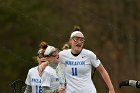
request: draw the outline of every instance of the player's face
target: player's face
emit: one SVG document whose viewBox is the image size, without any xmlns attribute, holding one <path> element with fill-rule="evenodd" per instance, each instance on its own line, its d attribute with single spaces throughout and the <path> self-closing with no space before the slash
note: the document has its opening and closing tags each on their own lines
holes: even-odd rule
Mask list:
<svg viewBox="0 0 140 93">
<path fill-rule="evenodd" d="M 78 53 L 79 52 L 82 50 L 85 40 L 85 38 L 80 36 L 81 35 L 76 35 L 78 36 L 74 36 L 71 40 L 71 45 L 72 51 L 74 51 Z"/>
<path fill-rule="evenodd" d="M 38 55 L 37 60 L 39 65 L 40 64 L 44 62 L 46 62 L 46 61 L 45 57 L 39 57 Z"/>
<path fill-rule="evenodd" d="M 58 52 L 56 52 L 52 54 L 48 57 L 49 62 L 57 62 L 58 64 L 59 60 L 59 57 Z"/>
<path fill-rule="evenodd" d="M 46 62 L 46 60 L 44 56 L 44 54 L 45 50 L 43 48 L 38 55 L 37 58 L 38 63 L 40 64 L 44 62 Z"/>
</svg>

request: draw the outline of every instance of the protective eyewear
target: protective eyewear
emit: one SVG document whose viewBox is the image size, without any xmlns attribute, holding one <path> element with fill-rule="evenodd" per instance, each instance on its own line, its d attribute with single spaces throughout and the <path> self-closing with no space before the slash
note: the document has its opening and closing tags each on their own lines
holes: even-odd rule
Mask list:
<svg viewBox="0 0 140 93">
<path fill-rule="evenodd" d="M 85 42 L 85 38 L 83 37 L 79 37 L 75 36 L 72 38 L 75 42 L 79 42 L 79 41 L 83 43 Z"/>
</svg>

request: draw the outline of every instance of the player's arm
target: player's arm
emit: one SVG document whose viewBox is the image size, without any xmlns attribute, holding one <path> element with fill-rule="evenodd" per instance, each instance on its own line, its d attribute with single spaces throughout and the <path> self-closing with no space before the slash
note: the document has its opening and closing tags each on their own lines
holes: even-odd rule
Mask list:
<svg viewBox="0 0 140 93">
<path fill-rule="evenodd" d="M 51 90 L 47 87 L 42 87 L 42 93 L 55 93 L 55 90 Z"/>
<path fill-rule="evenodd" d="M 25 83 L 26 85 L 25 92 L 23 93 L 32 93 L 31 78 L 31 70 L 29 70 L 27 76 Z"/>
<path fill-rule="evenodd" d="M 109 89 L 109 93 L 115 93 L 114 88 L 111 81 L 109 76 L 107 72 L 101 63 L 100 65 L 99 63 L 99 67 L 98 65 L 97 70 L 101 73 L 102 77 L 107 85 Z"/>
<path fill-rule="evenodd" d="M 124 80 L 120 82 L 119 85 L 120 89 L 122 86 L 131 86 L 136 88 L 140 88 L 140 81 L 132 80 Z"/>
<path fill-rule="evenodd" d="M 59 82 L 60 84 L 59 89 L 65 89 L 65 82 L 66 84 L 65 79 L 64 71 L 65 67 L 65 64 L 61 63 L 59 63 L 56 70 L 57 75 L 59 78 Z"/>
<path fill-rule="evenodd" d="M 65 92 L 60 92 L 57 90 L 53 90 L 48 87 L 42 87 L 42 93 L 63 93 Z"/>
<path fill-rule="evenodd" d="M 27 85 L 24 93 L 32 93 L 32 87 L 29 85 Z"/>
<path fill-rule="evenodd" d="M 38 70 L 40 75 L 42 75 L 42 73 L 46 67 L 46 65 L 47 67 L 49 62 L 47 61 L 43 63 L 38 66 Z"/>
</svg>

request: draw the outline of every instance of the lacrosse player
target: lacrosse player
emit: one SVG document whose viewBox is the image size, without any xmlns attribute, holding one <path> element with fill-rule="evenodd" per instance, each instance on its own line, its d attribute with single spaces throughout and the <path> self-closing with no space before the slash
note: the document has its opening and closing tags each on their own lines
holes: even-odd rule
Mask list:
<svg viewBox="0 0 140 93">
<path fill-rule="evenodd" d="M 57 92 L 61 93 L 59 91 L 59 86 L 60 84 L 56 69 L 57 69 L 58 64 L 59 60 L 59 56 L 58 54 L 59 50 L 56 48 L 52 46 L 48 46 L 44 53 L 44 55 L 46 59 L 49 63 L 48 66 L 47 65 L 42 73 L 42 93 L 59 93 Z"/>
<path fill-rule="evenodd" d="M 42 93 L 42 85 L 41 87 L 42 83 L 41 76 L 40 77 L 39 70 L 39 66 L 38 66 L 31 68 L 28 72 L 28 74 L 25 82 L 26 86 L 25 92 L 23 93 Z M 40 44 L 40 48 L 38 52 L 38 56 L 36 57 L 35 57 L 39 65 L 45 63 L 43 62 L 47 63 L 45 57 L 44 59 L 44 54 L 45 50 L 48 46 L 46 42 L 41 42 Z"/>
<path fill-rule="evenodd" d="M 100 61 L 93 52 L 92 52 L 88 50 L 83 48 L 84 42 L 85 42 L 85 38 L 81 31 L 80 33 L 80 29 L 79 27 L 75 27 L 73 32 L 72 33 L 70 37 L 69 42 L 71 46 L 71 49 L 61 51 L 59 54 L 59 58 L 60 60 L 59 65 L 63 64 L 66 67 L 62 66 L 59 67 L 63 67 L 62 70 L 64 74 L 65 80 L 66 78 L 66 83 L 65 92 L 68 93 L 97 93 L 94 85 L 91 78 L 91 72 L 92 66 L 96 68 L 101 74 L 104 80 L 108 87 L 109 91 L 109 93 L 115 93 L 114 88 L 112 84 L 109 76 L 107 72 L 103 66 Z"/>
</svg>

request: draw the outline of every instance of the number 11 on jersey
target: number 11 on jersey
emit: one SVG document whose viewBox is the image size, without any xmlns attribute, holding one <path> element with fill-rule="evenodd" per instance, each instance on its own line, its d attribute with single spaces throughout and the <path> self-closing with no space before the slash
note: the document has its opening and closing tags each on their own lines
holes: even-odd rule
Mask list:
<svg viewBox="0 0 140 93">
<path fill-rule="evenodd" d="M 72 68 L 72 76 L 77 76 L 77 68 Z"/>
</svg>

